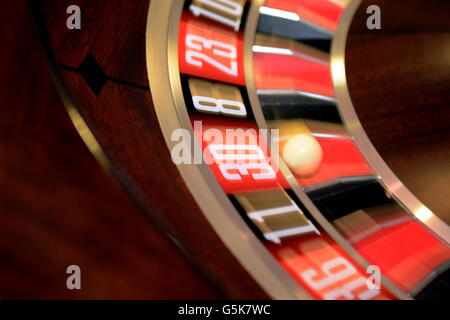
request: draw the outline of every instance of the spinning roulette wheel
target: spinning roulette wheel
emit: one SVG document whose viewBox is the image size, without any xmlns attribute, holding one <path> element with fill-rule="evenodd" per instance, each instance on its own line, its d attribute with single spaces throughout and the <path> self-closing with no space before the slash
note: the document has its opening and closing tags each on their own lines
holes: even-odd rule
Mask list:
<svg viewBox="0 0 450 320">
<path fill-rule="evenodd" d="M 100 215 L 127 226 L 127 210 L 143 212 L 142 230 L 151 229 L 160 244 L 180 260 L 179 269 L 195 280 L 178 279 L 192 288 L 179 296 L 269 299 L 447 299 L 449 294 L 449 226 L 450 207 L 447 200 L 450 175 L 450 46 L 450 2 L 443 0 L 394 2 L 385 0 L 206 0 L 58 1 L 44 0 L 30 2 L 31 14 L 50 71 L 61 98 L 78 133 L 100 164 L 120 186 L 122 201 L 135 203 L 116 216 Z M 81 28 L 68 28 L 69 7 L 74 4 L 81 9 Z M 368 28 L 368 18 L 377 8 L 381 10 L 381 29 Z M 172 277 L 176 272 L 163 264 L 158 270 L 146 270 L 156 277 Z M 79 179 L 91 179 L 86 173 L 78 172 Z M 140 295 L 128 287 L 133 298 Z"/>
</svg>

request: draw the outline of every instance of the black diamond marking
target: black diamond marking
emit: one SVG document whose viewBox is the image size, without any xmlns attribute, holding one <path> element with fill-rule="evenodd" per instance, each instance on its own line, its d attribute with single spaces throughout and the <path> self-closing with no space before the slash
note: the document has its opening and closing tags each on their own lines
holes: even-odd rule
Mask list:
<svg viewBox="0 0 450 320">
<path fill-rule="evenodd" d="M 101 90 L 108 80 L 107 76 L 96 60 L 92 54 L 88 54 L 80 66 L 78 70 L 93 92 L 97 97 L 101 91 Z"/>
<path fill-rule="evenodd" d="M 74 67 L 60 64 L 61 68 L 68 71 L 80 73 L 83 78 L 96 96 L 98 96 L 106 82 L 109 81 L 136 88 L 141 89 L 146 91 L 150 91 L 150 87 L 120 79 L 107 76 L 96 60 L 94 56 L 90 53 L 83 61 L 79 68 Z"/>
</svg>

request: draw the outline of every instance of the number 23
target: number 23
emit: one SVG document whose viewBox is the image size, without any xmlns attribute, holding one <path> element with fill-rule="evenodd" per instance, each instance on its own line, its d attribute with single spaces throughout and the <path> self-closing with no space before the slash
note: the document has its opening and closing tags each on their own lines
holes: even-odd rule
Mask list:
<svg viewBox="0 0 450 320">
<path fill-rule="evenodd" d="M 186 61 L 190 64 L 200 67 L 202 67 L 204 62 L 206 62 L 229 75 L 234 76 L 238 76 L 238 66 L 235 60 L 237 56 L 237 49 L 232 45 L 213 40 L 209 40 L 199 36 L 190 34 L 187 34 L 186 39 L 186 44 L 188 48 L 196 50 L 197 51 L 189 50 L 186 51 Z M 201 52 L 203 48 L 212 49 L 213 54 L 217 56 L 229 58 L 230 60 L 230 66 L 227 66 Z"/>
</svg>

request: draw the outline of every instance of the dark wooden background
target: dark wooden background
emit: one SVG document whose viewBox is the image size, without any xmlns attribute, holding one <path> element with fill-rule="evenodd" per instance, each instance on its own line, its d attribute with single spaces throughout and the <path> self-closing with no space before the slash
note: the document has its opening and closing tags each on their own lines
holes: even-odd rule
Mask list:
<svg viewBox="0 0 450 320">
<path fill-rule="evenodd" d="M 263 298 L 268 297 L 241 267 L 209 226 L 171 162 L 156 119 L 146 76 L 144 39 L 148 1 L 31 1 L 54 56 L 64 83 L 113 164 L 114 171 L 109 176 L 99 165 L 83 143 L 71 122 L 51 79 L 35 33 L 35 23 L 26 1 L 8 0 L 0 2 L 1 65 L 0 81 L 0 297 L 4 299 L 61 299 L 84 298 L 92 299 Z M 65 28 L 66 9 L 69 4 L 79 4 L 83 13 L 83 31 L 70 31 Z M 77 264 L 82 268 L 82 291 L 66 289 L 66 266 Z M 102 74 L 88 74 L 97 64 L 109 79 L 101 86 L 97 83 Z M 80 64 L 87 62 L 87 76 L 81 73 Z"/>
<path fill-rule="evenodd" d="M 356 110 L 366 132 L 380 154 L 389 166 L 405 185 L 426 205 L 450 224 L 450 140 L 450 0 L 404 0 L 400 1 L 384 0 L 364 0 L 350 28 L 346 53 L 346 67 L 349 90 Z M 368 30 L 365 24 L 368 16 L 365 11 L 368 6 L 374 4 L 381 7 L 382 30 Z"/>
</svg>

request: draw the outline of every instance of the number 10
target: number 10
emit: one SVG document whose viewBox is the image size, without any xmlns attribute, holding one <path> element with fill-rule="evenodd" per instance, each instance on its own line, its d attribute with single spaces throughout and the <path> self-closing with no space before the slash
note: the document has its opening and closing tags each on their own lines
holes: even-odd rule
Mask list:
<svg viewBox="0 0 450 320">
<path fill-rule="evenodd" d="M 232 0 L 194 0 L 192 5 L 190 5 L 190 10 L 196 17 L 201 15 L 233 28 L 236 31 L 238 31 L 240 26 L 242 13 L 243 13 L 243 6 L 239 3 L 235 2 Z M 226 16 L 230 16 L 234 18 L 234 19 L 226 17 Z M 211 9 L 205 9 L 206 6 Z"/>
</svg>

